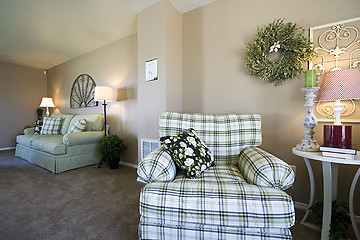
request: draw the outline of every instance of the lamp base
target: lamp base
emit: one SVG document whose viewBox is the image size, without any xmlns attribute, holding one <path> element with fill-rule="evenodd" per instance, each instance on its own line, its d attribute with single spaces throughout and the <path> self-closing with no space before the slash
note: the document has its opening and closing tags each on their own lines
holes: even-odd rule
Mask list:
<svg viewBox="0 0 360 240">
<path fill-rule="evenodd" d="M 317 140 L 309 139 L 303 139 L 301 142 L 296 145 L 296 149 L 302 151 L 316 152 L 319 151 L 319 144 L 315 141 Z"/>
<path fill-rule="evenodd" d="M 351 144 L 352 144 L 351 140 L 352 130 L 352 126 L 350 125 L 324 125 L 324 141 L 323 146 L 329 147 L 344 148 L 351 148 Z"/>
</svg>

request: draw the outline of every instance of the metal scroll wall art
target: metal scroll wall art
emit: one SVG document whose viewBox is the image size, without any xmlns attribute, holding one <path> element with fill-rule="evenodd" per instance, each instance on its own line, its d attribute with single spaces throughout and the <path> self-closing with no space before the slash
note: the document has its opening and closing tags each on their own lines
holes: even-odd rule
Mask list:
<svg viewBox="0 0 360 240">
<path fill-rule="evenodd" d="M 91 76 L 87 74 L 82 74 L 77 77 L 72 86 L 70 98 L 70 108 L 79 108 L 94 107 L 98 105 L 98 104 L 94 99 L 95 82 Z"/>
<path fill-rule="evenodd" d="M 309 69 L 316 69 L 318 75 L 322 74 L 326 72 L 344 69 L 350 69 L 355 68 L 360 69 L 360 40 L 359 36 L 360 24 L 360 17 L 356 18 L 323 25 L 310 28 L 310 38 L 313 43 L 314 49 L 318 56 L 309 62 Z M 316 109 L 319 114 L 329 119 L 334 117 L 332 105 L 325 102 L 319 102 Z M 342 117 L 348 116 L 354 113 L 356 104 L 351 100 L 342 102 L 345 106 Z"/>
</svg>

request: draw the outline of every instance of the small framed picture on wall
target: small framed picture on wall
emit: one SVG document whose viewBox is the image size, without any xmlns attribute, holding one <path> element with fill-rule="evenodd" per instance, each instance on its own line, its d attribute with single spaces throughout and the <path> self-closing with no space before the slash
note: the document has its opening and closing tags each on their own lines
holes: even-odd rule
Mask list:
<svg viewBox="0 0 360 240">
<path fill-rule="evenodd" d="M 158 76 L 157 65 L 158 59 L 154 59 L 146 61 L 146 71 L 145 73 L 146 77 L 146 81 L 151 81 L 158 80 Z"/>
</svg>

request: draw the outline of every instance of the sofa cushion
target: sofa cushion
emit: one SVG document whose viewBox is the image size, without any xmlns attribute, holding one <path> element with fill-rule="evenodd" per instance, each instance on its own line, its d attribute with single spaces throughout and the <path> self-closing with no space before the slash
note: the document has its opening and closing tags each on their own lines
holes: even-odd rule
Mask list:
<svg viewBox="0 0 360 240">
<path fill-rule="evenodd" d="M 43 120 L 43 125 L 41 130 L 40 135 L 59 135 L 62 124 L 62 118 L 56 118 L 44 117 Z"/>
<path fill-rule="evenodd" d="M 158 219 L 162 222 L 170 221 L 175 223 L 179 227 L 184 226 L 188 223 L 216 226 L 243 227 L 264 227 L 289 228 L 294 225 L 295 217 L 293 202 L 290 196 L 283 191 L 267 187 L 253 185 L 246 183 L 236 166 L 228 165 L 216 165 L 205 172 L 200 176 L 195 179 L 189 179 L 180 172 L 172 182 L 153 182 L 148 184 L 141 190 L 140 201 L 140 213 L 141 217 Z"/>
<path fill-rule="evenodd" d="M 65 135 L 67 132 L 71 121 L 74 116 L 73 114 L 52 114 L 51 117 L 54 118 L 63 118 L 63 120 L 60 132 L 61 135 Z"/>
<path fill-rule="evenodd" d="M 84 132 L 86 128 L 86 121 L 85 119 L 81 119 L 79 120 L 73 125 L 69 128 L 68 133 L 79 132 Z"/>
<path fill-rule="evenodd" d="M 21 145 L 29 147 L 31 147 L 32 140 L 35 139 L 36 139 L 40 137 L 40 135 L 18 135 L 16 138 L 16 142 Z"/>
<path fill-rule="evenodd" d="M 36 138 L 31 141 L 31 147 L 34 149 L 52 154 L 58 155 L 61 154 L 66 154 L 66 147 L 67 146 L 62 143 L 63 139 L 63 135 L 40 135 L 40 137 Z"/>
<path fill-rule="evenodd" d="M 176 174 L 176 167 L 174 162 L 169 154 L 165 149 L 163 145 L 162 145 L 149 154 L 140 161 L 138 165 L 137 172 L 139 180 L 147 183 L 157 181 L 171 181 L 175 178 Z"/>
<path fill-rule="evenodd" d="M 195 130 L 190 128 L 190 129 L 184 131 L 175 136 L 169 136 L 161 137 L 160 140 L 164 146 L 170 154 L 178 167 L 184 172 L 187 177 L 191 178 L 195 178 L 198 176 L 214 164 L 214 159 L 210 151 L 207 147 L 196 134 Z"/>
<path fill-rule="evenodd" d="M 75 115 L 73 119 L 71 121 L 69 127 L 70 128 L 78 121 L 81 119 L 85 119 L 87 124 L 86 129 L 86 131 L 99 131 L 103 130 L 104 119 L 102 114 L 80 114 L 79 115 Z"/>
</svg>

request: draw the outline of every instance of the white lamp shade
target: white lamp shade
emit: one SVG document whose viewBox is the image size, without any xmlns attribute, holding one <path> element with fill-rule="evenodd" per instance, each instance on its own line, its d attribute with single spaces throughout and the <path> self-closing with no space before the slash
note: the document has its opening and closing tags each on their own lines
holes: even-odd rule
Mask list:
<svg viewBox="0 0 360 240">
<path fill-rule="evenodd" d="M 55 107 L 54 103 L 53 102 L 52 98 L 44 97 L 43 96 L 41 103 L 39 107 Z"/>
<path fill-rule="evenodd" d="M 114 101 L 114 97 L 113 90 L 111 87 L 101 86 L 96 86 L 95 88 L 94 101 L 105 101 L 110 102 Z"/>
</svg>

